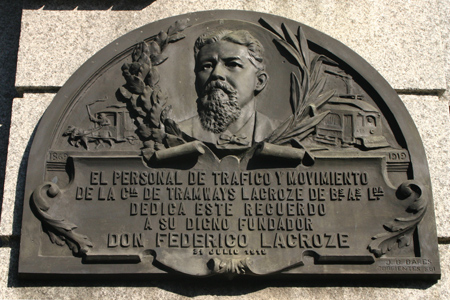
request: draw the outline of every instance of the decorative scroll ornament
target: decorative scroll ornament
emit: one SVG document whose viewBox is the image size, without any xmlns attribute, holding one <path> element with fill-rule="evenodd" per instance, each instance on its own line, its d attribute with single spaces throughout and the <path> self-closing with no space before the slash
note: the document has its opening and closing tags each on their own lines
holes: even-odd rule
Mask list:
<svg viewBox="0 0 450 300">
<path fill-rule="evenodd" d="M 410 245 L 413 238 L 412 235 L 423 218 L 427 209 L 427 200 L 422 197 L 422 189 L 416 181 L 410 180 L 400 184 L 397 190 L 397 195 L 398 199 L 403 200 L 413 201 L 411 205 L 409 205 L 406 211 L 413 214 L 413 216 L 404 218 L 397 218 L 391 222 L 383 225 L 387 232 L 378 234 L 371 238 L 374 240 L 369 244 L 368 248 L 376 257 L 380 257 L 390 251 L 397 243 L 399 248 L 402 248 Z"/>
<path fill-rule="evenodd" d="M 81 256 L 86 254 L 93 245 L 87 236 L 72 231 L 78 227 L 76 225 L 59 217 L 51 215 L 49 211 L 51 207 L 45 199 L 54 198 L 60 194 L 60 189 L 55 183 L 49 182 L 45 182 L 36 188 L 33 193 L 31 199 L 31 206 L 38 218 L 42 223 L 42 228 L 49 236 L 52 243 L 62 246 L 65 244 L 70 248 L 75 256 Z"/>
</svg>

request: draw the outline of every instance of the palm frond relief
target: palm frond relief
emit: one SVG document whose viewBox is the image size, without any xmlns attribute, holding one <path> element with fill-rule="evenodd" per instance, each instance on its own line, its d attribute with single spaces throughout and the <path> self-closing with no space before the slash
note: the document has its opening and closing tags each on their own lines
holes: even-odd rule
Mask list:
<svg viewBox="0 0 450 300">
<path fill-rule="evenodd" d="M 299 25 L 296 36 L 283 22 L 281 28 L 263 19 L 259 19 L 262 26 L 271 31 L 280 38 L 274 38 L 274 41 L 283 51 L 286 56 L 292 60 L 298 67 L 298 74 L 292 72 L 290 78 L 290 104 L 292 111 L 292 115 L 288 118 L 267 138 L 266 142 L 278 145 L 282 145 L 294 141 L 297 145 L 301 145 L 301 141 L 314 132 L 316 126 L 325 118 L 329 111 L 318 112 L 319 109 L 335 95 L 335 90 L 324 91 L 326 80 L 326 76 L 323 69 L 323 62 L 329 59 L 322 55 L 316 55 L 311 59 L 307 40 L 301 27 Z"/>
</svg>

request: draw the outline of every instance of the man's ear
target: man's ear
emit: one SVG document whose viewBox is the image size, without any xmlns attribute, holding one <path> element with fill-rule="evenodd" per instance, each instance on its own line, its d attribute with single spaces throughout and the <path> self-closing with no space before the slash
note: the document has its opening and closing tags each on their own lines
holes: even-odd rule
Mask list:
<svg viewBox="0 0 450 300">
<path fill-rule="evenodd" d="M 267 83 L 268 79 L 268 74 L 262 71 L 258 71 L 256 75 L 257 75 L 257 81 L 255 89 L 255 95 L 262 91 L 265 87 Z"/>
</svg>

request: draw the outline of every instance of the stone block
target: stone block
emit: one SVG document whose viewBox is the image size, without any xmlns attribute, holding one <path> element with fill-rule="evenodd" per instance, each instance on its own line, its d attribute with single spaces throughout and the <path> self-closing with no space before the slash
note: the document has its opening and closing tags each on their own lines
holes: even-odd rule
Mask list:
<svg viewBox="0 0 450 300">
<path fill-rule="evenodd" d="M 419 96 L 403 95 L 401 97 L 404 102 L 416 125 L 421 136 L 427 156 L 430 171 L 436 215 L 438 237 L 450 237 L 450 214 L 449 216 L 450 205 L 448 198 L 450 191 L 450 137 L 448 134 L 450 126 L 449 103 L 434 96 Z"/>
<path fill-rule="evenodd" d="M 36 126 L 43 113 L 53 98 L 55 94 L 25 94 L 25 98 L 15 98 L 13 102 L 8 151 L 5 176 L 4 193 L 3 201 L 1 210 L 0 227 L 0 236 L 5 235 L 20 235 L 21 219 L 23 204 L 23 194 L 25 182 L 26 170 L 29 149 L 31 145 L 31 139 Z"/>
<path fill-rule="evenodd" d="M 350 0 L 298 1 L 294 0 L 278 1 L 242 1 L 238 0 L 222 1 L 163 0 L 153 2 L 142 10 L 95 10 L 95 3 L 88 11 L 89 3 L 82 2 L 84 10 L 75 9 L 71 10 L 58 9 L 58 5 L 54 5 L 47 9 L 27 9 L 23 11 L 16 87 L 47 87 L 60 86 L 90 57 L 115 39 L 130 31 L 146 24 L 163 18 L 195 11 L 222 9 L 231 9 L 257 11 L 279 15 L 296 20 L 323 32 L 339 40 L 361 55 L 390 82 L 395 89 L 404 90 L 426 90 L 442 92 L 445 87 L 444 57 L 439 29 L 440 21 L 437 0 L 411 1 L 407 3 L 401 0 L 364 1 L 356 3 Z"/>
<path fill-rule="evenodd" d="M 151 299 L 185 299 L 192 297 L 201 300 L 216 299 L 220 298 L 249 300 L 256 299 L 394 299 L 448 299 L 450 295 L 450 277 L 448 273 L 443 273 L 441 280 L 436 283 L 417 281 L 368 281 L 364 283 L 347 282 L 343 281 L 337 282 L 329 280 L 318 282 L 297 282 L 293 281 L 277 282 L 260 280 L 250 282 L 242 281 L 238 279 L 213 282 L 208 281 L 206 285 L 203 280 L 182 280 L 122 281 L 102 281 L 98 280 L 78 282 L 74 281 L 26 281 L 17 279 L 18 243 L 14 243 L 9 247 L 0 247 L 0 260 L 5 263 L 0 264 L 0 299 Z M 442 269 L 448 270 L 450 265 L 450 245 L 439 245 Z"/>
</svg>

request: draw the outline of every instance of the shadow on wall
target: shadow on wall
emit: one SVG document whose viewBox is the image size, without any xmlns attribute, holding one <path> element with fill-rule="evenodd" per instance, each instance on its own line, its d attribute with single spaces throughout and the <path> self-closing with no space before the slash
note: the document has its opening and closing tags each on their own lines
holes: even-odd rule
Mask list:
<svg viewBox="0 0 450 300">
<path fill-rule="evenodd" d="M 0 214 L 3 200 L 3 193 L 9 134 L 11 119 L 12 100 L 16 96 L 15 83 L 15 79 L 21 23 L 22 7 L 21 1 L 0 1 L 0 90 Z"/>
<path fill-rule="evenodd" d="M 76 9 L 81 10 L 109 10 L 107 9 L 116 10 L 141 10 L 155 2 L 157 0 L 134 0 L 132 1 L 126 0 L 67 0 L 63 1 L 57 0 L 24 0 L 23 9 L 33 9 L 56 10 L 72 10 Z"/>
</svg>

